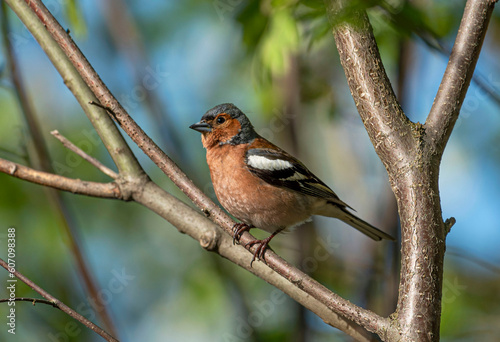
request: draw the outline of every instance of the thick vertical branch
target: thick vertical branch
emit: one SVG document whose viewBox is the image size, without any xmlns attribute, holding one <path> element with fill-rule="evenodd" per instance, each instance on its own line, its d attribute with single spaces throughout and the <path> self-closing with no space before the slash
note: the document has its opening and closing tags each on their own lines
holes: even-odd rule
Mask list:
<svg viewBox="0 0 500 342">
<path fill-rule="evenodd" d="M 355 12 L 351 22 L 338 22 L 334 29 L 334 35 L 340 58 L 354 101 L 376 151 L 389 173 L 405 167 L 405 161 L 408 155 L 413 151 L 415 143 L 411 135 L 411 127 L 410 122 L 403 112 L 397 100 L 381 60 L 376 42 L 369 22 L 365 13 Z M 336 15 L 333 4 L 329 4 L 329 11 L 332 16 Z"/>
<path fill-rule="evenodd" d="M 339 314 L 388 340 L 435 340 L 439 338 L 440 303 L 443 267 L 445 228 L 441 215 L 438 191 L 438 178 L 439 164 L 436 160 L 424 126 L 410 122 L 399 106 L 382 64 L 371 28 L 365 13 L 359 12 L 354 15 L 356 21 L 342 21 L 336 24 L 334 32 L 340 56 L 354 100 L 376 151 L 387 169 L 393 190 L 396 196 L 402 224 L 402 267 L 397 310 L 391 321 L 359 307 L 334 294 L 323 286 L 271 253 L 266 251 L 266 261 L 270 267 L 284 278 L 279 278 L 290 293 L 297 293 L 298 300 L 314 299 L 329 312 Z M 131 119 L 105 86 L 73 42 L 39 0 L 25 0 L 61 47 L 102 104 L 111 108 L 124 129 L 152 160 L 201 208 L 230 233 L 233 222 L 198 191 L 183 172 L 141 131 Z M 144 185 L 143 190 L 134 193 L 134 199 L 152 209 L 166 203 L 153 196 Z M 230 253 L 235 253 L 241 246 L 231 247 L 231 238 L 223 234 L 226 244 L 216 244 L 208 249 L 219 248 L 219 253 L 243 266 L 244 262 L 239 263 Z M 174 225 L 193 225 L 182 215 L 168 205 L 164 214 L 167 219 L 177 215 Z M 33 31 L 27 19 L 34 20 L 19 3 L 26 5 L 23 1 L 5 0 L 14 7 L 18 7 L 18 13 L 27 14 L 22 18 Z M 267 267 L 260 263 L 255 267 L 275 276 Z M 335 15 L 334 0 L 329 0 L 329 11 Z M 350 331 L 351 323 L 344 320 L 343 331 Z M 334 317 L 332 325 L 338 324 L 338 319 Z M 473 62 L 467 68 L 475 67 Z"/>
<path fill-rule="evenodd" d="M 439 339 L 443 269 L 446 227 L 442 219 L 438 185 L 439 161 L 461 105 L 476 62 L 494 1 L 469 0 L 468 4 L 448 69 L 426 126 L 413 123 L 405 116 L 396 100 L 382 65 L 371 27 L 365 14 L 355 10 L 349 13 L 349 21 L 343 20 L 346 9 L 339 5 L 342 1 L 326 1 L 330 15 L 336 20 L 334 34 L 340 57 L 355 103 L 376 151 L 386 168 L 397 200 L 402 229 L 402 260 L 397 311 L 394 315 L 391 327 L 382 338 L 392 341 L 403 340 L 433 341 Z"/>
<path fill-rule="evenodd" d="M 192 183 L 190 179 L 175 164 L 141 129 L 112 95 L 89 63 L 67 33 L 54 18 L 40 0 L 5 0 L 26 25 L 50 57 L 53 53 L 47 47 L 55 41 L 71 61 L 73 65 L 101 103 L 112 110 L 114 116 L 124 130 L 164 173 L 172 179 L 177 186 L 201 209 L 207 214 L 227 232 L 231 234 L 234 223 L 229 217 Z M 325 287 L 276 255 L 271 250 L 267 250 L 265 254 L 266 267 L 259 263 L 260 267 L 264 267 L 266 271 L 263 277 L 266 281 L 274 273 L 269 271 L 269 267 L 286 280 L 287 285 L 287 293 L 298 292 L 297 300 L 302 303 L 313 299 L 322 305 L 333 314 L 329 317 L 322 316 L 328 323 L 357 338 L 366 338 L 365 334 L 359 332 L 357 324 L 369 331 L 385 331 L 388 325 L 388 320 L 368 310 L 364 309 L 333 293 Z M 143 183 L 137 183 L 142 187 L 137 191 L 133 191 L 132 198 L 151 209 L 150 205 L 157 204 L 152 201 L 152 197 L 143 197 L 145 193 Z M 69 73 L 75 70 L 64 70 L 59 67 L 60 60 L 52 60 L 64 78 Z M 243 246 L 253 238 L 246 232 L 240 240 Z M 183 217 L 180 221 L 176 221 L 176 226 L 182 222 L 190 224 L 188 217 Z M 166 217 L 176 216 L 171 207 Z M 230 248 L 231 252 L 243 248 L 239 246 Z M 46 37 L 47 32 L 52 35 L 52 39 Z M 254 252 L 256 247 L 246 247 Z M 310 309 L 316 312 L 315 308 L 311 306 Z M 249 261 L 245 268 L 249 269 Z M 42 22 L 44 27 L 39 27 Z M 123 181 L 135 181 L 126 179 Z M 224 251 L 229 247 L 225 246 Z"/>
<path fill-rule="evenodd" d="M 468 0 L 466 5 L 458 33 L 441 83 L 425 125 L 427 133 L 436 149 L 436 152 L 440 158 L 453 129 L 455 123 L 457 119 L 475 69 L 480 53 L 494 6 L 497 0 Z"/>
<path fill-rule="evenodd" d="M 350 20 L 337 23 L 334 29 L 334 35 L 340 57 L 355 104 L 377 153 L 387 169 L 392 188 L 397 200 L 402 229 L 402 260 L 397 319 L 393 321 L 392 328 L 387 330 L 385 335 L 380 335 L 384 339 L 391 340 L 399 335 L 419 340 L 423 337 L 416 331 L 438 333 L 439 328 L 442 264 L 444 247 L 434 242 L 445 240 L 443 233 L 437 238 L 428 231 L 444 231 L 435 228 L 436 222 L 442 222 L 440 214 L 439 199 L 424 194 L 437 194 L 437 176 L 433 182 L 429 176 L 428 164 L 423 163 L 418 126 L 412 123 L 405 115 L 400 107 L 384 69 L 372 31 L 371 26 L 365 13 L 355 12 Z M 330 11 L 336 11 L 331 4 Z M 414 331 L 409 331 L 413 324 Z M 421 214 L 428 209 L 429 213 Z M 417 316 L 422 318 L 417 322 Z M 412 322 L 407 327 L 406 322 Z"/>
</svg>

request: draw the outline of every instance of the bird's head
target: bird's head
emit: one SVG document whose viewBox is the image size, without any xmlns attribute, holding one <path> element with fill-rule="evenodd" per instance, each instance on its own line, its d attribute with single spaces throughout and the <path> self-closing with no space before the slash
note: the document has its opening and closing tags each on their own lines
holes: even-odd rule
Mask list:
<svg viewBox="0 0 500 342">
<path fill-rule="evenodd" d="M 236 145 L 253 141 L 258 136 L 249 120 L 244 113 L 232 104 L 227 103 L 216 106 L 205 113 L 199 122 L 190 126 L 190 128 L 202 133 L 202 143 L 205 148 L 209 148 L 214 146 L 227 144 Z"/>
</svg>

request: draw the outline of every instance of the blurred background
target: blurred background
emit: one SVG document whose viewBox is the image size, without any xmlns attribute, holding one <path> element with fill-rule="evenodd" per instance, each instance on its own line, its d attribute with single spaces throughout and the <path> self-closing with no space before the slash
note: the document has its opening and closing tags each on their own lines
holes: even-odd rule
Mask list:
<svg viewBox="0 0 500 342">
<path fill-rule="evenodd" d="M 141 126 L 207 194 L 215 200 L 199 134 L 189 129 L 207 110 L 220 103 L 232 102 L 245 112 L 262 135 L 298 157 L 364 219 L 399 237 L 397 209 L 384 167 L 376 155 L 351 98 L 321 1 L 222 0 L 148 1 L 126 0 L 49 0 L 44 3 L 65 28 L 69 28 L 74 39 L 111 91 Z M 42 187 L 0 173 L 0 257 L 7 258 L 7 228 L 16 227 L 16 268 L 60 300 L 101 326 L 111 326 L 121 341 L 343 341 L 349 339 L 271 286 L 215 254 L 204 251 L 197 242 L 184 235 L 151 212 L 136 204 L 47 191 Z M 440 183 L 443 218 L 455 217 L 457 222 L 448 236 L 443 294 L 442 341 L 496 341 L 499 335 L 500 229 L 498 217 L 500 206 L 500 11 L 494 13 L 472 83 L 442 161 Z M 111 180 L 58 143 L 48 132 L 55 129 L 91 155 L 113 168 L 112 161 L 77 103 L 35 40 L 13 13 L 2 6 L 3 48 L 0 58 L 0 157 L 40 169 L 36 155 L 38 142 L 34 142 L 12 78 L 13 60 L 23 81 L 27 97 L 51 159 L 47 167 L 64 176 L 102 182 Z M 387 71 L 403 108 L 412 121 L 425 122 L 447 62 L 464 7 L 465 1 L 393 1 L 360 2 L 368 11 Z M 399 244 L 386 242 L 376 243 L 337 220 L 317 217 L 313 222 L 276 238 L 271 244 L 274 250 L 340 295 L 385 317 L 395 310 L 399 272 Z M 46 305 L 20 302 L 16 304 L 17 335 L 8 334 L 5 322 L 8 306 L 0 303 L 0 341 L 100 341 L 100 337 L 58 310 Z M 141 164 L 159 185 L 184 201 L 189 202 L 171 182 L 131 143 Z M 93 283 L 94 292 L 108 308 L 107 314 L 97 316 L 87 288 Z M 17 296 L 40 298 L 32 290 L 17 282 Z M 0 298 L 6 298 L 7 271 L 0 271 Z M 67 236 L 71 230 L 83 259 L 76 257 L 75 243 Z M 6 44 L 9 40 L 16 56 L 9 61 Z M 82 268 L 94 279 L 85 281 Z M 267 235 L 253 231 L 259 238 Z"/>
</svg>

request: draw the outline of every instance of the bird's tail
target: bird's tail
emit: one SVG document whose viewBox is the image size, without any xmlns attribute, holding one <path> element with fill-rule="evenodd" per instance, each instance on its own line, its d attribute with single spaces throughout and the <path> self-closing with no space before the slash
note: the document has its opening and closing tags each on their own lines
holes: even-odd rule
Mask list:
<svg viewBox="0 0 500 342">
<path fill-rule="evenodd" d="M 332 217 L 339 219 L 358 230 L 372 239 L 378 241 L 385 239 L 395 241 L 395 238 L 389 235 L 349 212 L 347 208 L 350 208 L 343 202 L 339 200 L 334 201 L 328 201 L 326 205 L 321 206 L 314 214 L 323 216 Z"/>
<path fill-rule="evenodd" d="M 345 208 L 341 208 L 338 213 L 337 219 L 338 218 L 361 232 L 369 237 L 374 240 L 379 241 L 385 239 L 395 241 L 396 239 L 390 235 L 382 231 L 363 220 L 349 212 Z"/>
</svg>

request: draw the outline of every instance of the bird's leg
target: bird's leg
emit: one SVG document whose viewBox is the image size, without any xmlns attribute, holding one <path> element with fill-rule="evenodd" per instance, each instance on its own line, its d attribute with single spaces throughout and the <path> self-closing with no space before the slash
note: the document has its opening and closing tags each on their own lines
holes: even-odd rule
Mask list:
<svg viewBox="0 0 500 342">
<path fill-rule="evenodd" d="M 250 246 L 252 246 L 256 244 L 260 244 L 256 250 L 253 255 L 253 258 L 250 264 L 251 268 L 253 263 L 257 257 L 259 260 L 263 260 L 264 253 L 268 245 L 272 238 L 282 231 L 282 229 L 279 229 L 273 233 L 268 237 L 266 239 L 260 240 L 256 239 L 251 241 L 246 244 L 245 243 L 245 247 Z"/>
<path fill-rule="evenodd" d="M 235 243 L 235 241 L 240 239 L 243 232 L 248 231 L 253 227 L 248 225 L 244 223 L 237 223 L 233 226 L 232 230 L 233 232 L 233 246 Z"/>
</svg>

